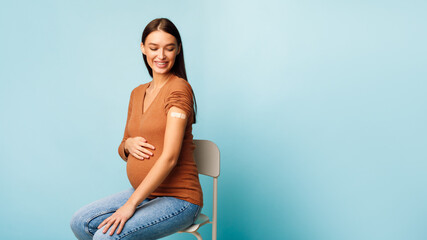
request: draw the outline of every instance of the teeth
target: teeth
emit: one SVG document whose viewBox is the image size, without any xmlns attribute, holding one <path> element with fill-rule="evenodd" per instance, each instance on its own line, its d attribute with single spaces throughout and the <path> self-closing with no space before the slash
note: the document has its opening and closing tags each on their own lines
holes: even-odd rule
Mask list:
<svg viewBox="0 0 427 240">
<path fill-rule="evenodd" d="M 166 65 L 166 63 L 158 63 L 158 65 Z"/>
</svg>

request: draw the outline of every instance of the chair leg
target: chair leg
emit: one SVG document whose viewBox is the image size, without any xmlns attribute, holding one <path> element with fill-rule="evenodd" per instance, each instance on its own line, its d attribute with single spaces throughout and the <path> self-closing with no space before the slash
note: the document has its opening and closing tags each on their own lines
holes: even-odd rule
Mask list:
<svg viewBox="0 0 427 240">
<path fill-rule="evenodd" d="M 213 179 L 213 206 L 212 225 L 212 240 L 217 240 L 217 205 L 218 187 L 218 179 L 217 177 Z"/>
<path fill-rule="evenodd" d="M 201 233 L 195 232 L 191 232 L 191 235 L 192 233 L 195 237 L 196 235 L 197 240 L 203 240 L 201 235 L 199 234 Z"/>
</svg>

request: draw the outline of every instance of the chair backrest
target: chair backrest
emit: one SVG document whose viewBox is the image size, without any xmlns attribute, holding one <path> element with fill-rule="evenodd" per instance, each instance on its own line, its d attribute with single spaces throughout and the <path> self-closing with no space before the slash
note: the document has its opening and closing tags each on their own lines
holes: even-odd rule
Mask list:
<svg viewBox="0 0 427 240">
<path fill-rule="evenodd" d="M 216 178 L 220 175 L 220 152 L 216 144 L 208 140 L 193 140 L 196 146 L 194 153 L 195 162 L 196 162 L 199 173 L 210 176 Z"/>
<path fill-rule="evenodd" d="M 213 197 L 212 220 L 208 223 L 212 223 L 212 240 L 217 240 L 217 222 L 218 182 L 218 177 L 220 173 L 220 152 L 216 144 L 208 140 L 193 140 L 196 146 L 194 153 L 194 158 L 197 165 L 198 170 L 199 174 L 202 174 L 213 177 Z M 201 237 L 196 235 L 197 239 L 202 239 Z"/>
</svg>

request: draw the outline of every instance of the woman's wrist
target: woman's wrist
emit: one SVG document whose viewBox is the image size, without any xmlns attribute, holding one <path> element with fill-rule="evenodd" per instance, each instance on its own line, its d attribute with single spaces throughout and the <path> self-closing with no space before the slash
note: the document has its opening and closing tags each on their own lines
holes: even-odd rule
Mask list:
<svg viewBox="0 0 427 240">
<path fill-rule="evenodd" d="M 140 203 L 136 198 L 131 196 L 125 204 L 127 204 L 136 208 Z"/>
<path fill-rule="evenodd" d="M 127 141 L 131 138 L 127 138 L 124 143 L 124 150 L 126 154 L 130 154 L 129 153 L 127 146 Z"/>
</svg>

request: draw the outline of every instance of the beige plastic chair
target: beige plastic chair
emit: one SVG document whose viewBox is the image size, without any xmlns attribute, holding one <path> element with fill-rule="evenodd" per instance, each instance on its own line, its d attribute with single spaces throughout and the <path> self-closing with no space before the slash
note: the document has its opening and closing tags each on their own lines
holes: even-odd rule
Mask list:
<svg viewBox="0 0 427 240">
<path fill-rule="evenodd" d="M 212 221 L 210 221 L 209 217 L 204 214 L 200 213 L 196 219 L 193 225 L 184 230 L 178 232 L 182 233 L 185 232 L 190 233 L 197 237 L 198 240 L 203 240 L 201 236 L 197 231 L 200 227 L 208 223 L 212 223 L 212 240 L 217 240 L 217 197 L 218 179 L 220 172 L 220 153 L 218 148 L 216 144 L 208 140 L 194 140 L 196 147 L 194 153 L 195 162 L 196 162 L 199 174 L 203 174 L 208 176 L 213 177 L 213 206 Z"/>
</svg>

